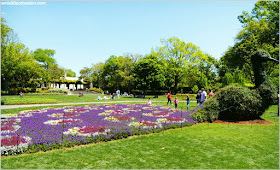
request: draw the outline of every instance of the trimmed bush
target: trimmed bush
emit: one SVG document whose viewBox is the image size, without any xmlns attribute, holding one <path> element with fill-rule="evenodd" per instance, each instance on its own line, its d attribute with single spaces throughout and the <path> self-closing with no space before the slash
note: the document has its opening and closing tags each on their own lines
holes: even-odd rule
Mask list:
<svg viewBox="0 0 280 170">
<path fill-rule="evenodd" d="M 275 88 L 271 85 L 269 85 L 269 84 L 265 82 L 266 83 L 261 84 L 256 90 L 258 94 L 259 93 L 261 97 L 262 103 L 261 107 L 261 111 L 264 112 L 267 108 L 268 110 L 269 106 L 274 104 L 277 97 L 277 92 Z"/>
<path fill-rule="evenodd" d="M 219 102 L 214 98 L 212 98 L 204 102 L 204 107 L 201 107 L 196 111 L 190 114 L 191 117 L 195 119 L 199 122 L 205 122 L 203 121 L 213 122 L 213 121 L 218 119 L 219 111 Z"/>
<path fill-rule="evenodd" d="M 53 89 L 48 89 L 47 93 L 61 93 L 68 94 L 69 90 L 69 89 L 60 88 L 57 88 Z"/>
<path fill-rule="evenodd" d="M 103 93 L 103 90 L 99 88 L 94 87 L 89 89 L 90 91 L 94 91 L 99 93 Z"/>
<path fill-rule="evenodd" d="M 235 86 L 229 86 L 221 89 L 216 93 L 214 98 L 219 102 L 219 117 L 217 117 L 221 120 L 249 120 L 259 118 L 259 116 L 261 116 L 263 112 L 260 110 L 261 106 L 261 97 L 257 91 L 253 90 L 251 90 L 245 87 Z"/>
</svg>

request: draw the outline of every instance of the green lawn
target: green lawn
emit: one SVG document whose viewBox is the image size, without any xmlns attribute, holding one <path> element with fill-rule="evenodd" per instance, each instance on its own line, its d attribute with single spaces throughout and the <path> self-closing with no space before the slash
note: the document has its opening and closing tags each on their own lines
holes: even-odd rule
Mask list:
<svg viewBox="0 0 280 170">
<path fill-rule="evenodd" d="M 147 102 L 148 98 L 151 98 L 152 100 L 152 102 L 167 102 L 167 99 L 165 95 L 159 96 L 159 98 L 153 98 L 155 96 L 147 95 L 146 94 L 146 98 L 136 98 L 129 96 L 125 97 L 121 96 L 120 99 L 108 100 L 97 100 L 97 97 L 100 96 L 103 98 L 105 96 L 110 97 L 107 95 L 85 95 L 82 97 L 77 96 L 79 95 L 24 95 L 23 99 L 22 99 L 17 95 L 10 95 L 8 96 L 1 96 L 1 100 L 8 100 L 6 101 L 13 100 L 18 100 L 18 103 L 22 103 L 27 100 L 30 99 L 35 99 L 39 101 L 41 102 L 39 103 L 44 103 L 45 99 L 54 99 L 58 102 L 56 103 L 71 103 L 90 102 L 95 102 L 114 101 L 130 101 Z M 177 96 L 179 101 L 186 101 L 186 96 L 176 95 L 178 96 L 173 95 L 172 98 L 173 101 Z M 195 101 L 195 99 L 192 95 L 191 100 Z"/>
<path fill-rule="evenodd" d="M 114 141 L 98 144 L 59 150 L 42 153 L 26 154 L 15 156 L 1 157 L 1 167 L 5 169 L 100 169 L 174 169 L 279 169 L 279 117 L 276 117 L 277 113 L 277 106 L 273 105 L 263 116 L 267 120 L 276 120 L 276 125 L 246 125 L 204 124 L 200 124 L 180 129 L 169 130 L 157 134 L 153 134 Z"/>
</svg>

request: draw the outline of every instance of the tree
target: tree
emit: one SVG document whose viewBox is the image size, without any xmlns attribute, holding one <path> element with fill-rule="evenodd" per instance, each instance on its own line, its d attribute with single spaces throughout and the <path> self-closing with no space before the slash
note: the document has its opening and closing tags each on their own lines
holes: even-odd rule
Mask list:
<svg viewBox="0 0 280 170">
<path fill-rule="evenodd" d="M 162 38 L 161 43 L 164 45 L 161 47 L 159 47 L 157 51 L 159 56 L 161 56 L 161 58 L 165 60 L 164 64 L 167 69 L 166 70 L 167 83 L 166 83 L 169 87 L 173 86 L 175 94 L 177 91 L 177 87 L 180 82 L 181 82 L 182 78 L 185 73 L 186 64 L 194 59 L 194 55 L 198 52 L 199 49 L 194 44 L 190 43 L 186 43 L 175 37 L 173 37 L 166 40 Z"/>
<path fill-rule="evenodd" d="M 250 61 L 250 57 L 252 53 L 260 49 L 268 52 L 274 58 L 279 59 L 279 1 L 258 1 L 255 5 L 251 13 L 244 11 L 242 15 L 238 16 L 239 21 L 242 23 L 243 28 L 238 34 L 235 38 L 236 42 L 232 48 L 231 46 L 222 58 L 223 63 L 228 66 L 231 71 L 235 69 L 239 69 L 243 71 L 246 75 L 246 77 L 250 77 L 251 80 L 254 81 L 252 70 L 252 65 Z M 277 64 L 273 63 L 266 63 L 265 66 L 266 71 L 270 74 L 273 70 Z"/>
<path fill-rule="evenodd" d="M 68 69 L 64 70 L 68 73 L 66 73 L 67 77 L 76 77 L 76 73 L 70 69 Z"/>
<path fill-rule="evenodd" d="M 163 88 L 165 84 L 164 83 L 165 81 L 164 70 L 159 60 L 156 56 L 150 55 L 149 55 L 136 63 L 134 67 L 133 74 L 134 72 L 134 81 L 136 85 L 136 88 L 143 90 L 144 90 L 144 94 L 146 90 L 151 90 L 155 91 L 157 89 L 161 89 Z"/>
<path fill-rule="evenodd" d="M 42 65 L 43 65 L 43 66 L 46 70 L 51 66 L 56 64 L 56 62 L 54 58 L 53 59 L 55 52 L 56 51 L 49 49 L 44 49 L 44 50 L 40 48 L 34 51 L 34 57 L 36 61 Z"/>
<path fill-rule="evenodd" d="M 80 74 L 81 74 L 80 78 L 83 78 L 85 82 L 87 82 L 90 88 L 94 87 L 93 86 L 92 82 L 93 78 L 93 72 L 92 68 L 84 67 L 81 71 L 80 69 Z"/>
<path fill-rule="evenodd" d="M 5 20 L 1 18 L 2 23 L 1 24 L 1 41 L 2 39 L 1 46 L 1 82 L 5 85 L 1 87 L 7 91 L 12 88 L 22 87 L 26 87 L 31 84 L 34 84 L 34 79 L 38 79 L 46 74 L 43 68 L 35 61 L 33 56 L 29 50 L 29 49 L 24 46 L 24 44 L 20 43 L 17 38 L 12 29 L 5 24 Z"/>
</svg>

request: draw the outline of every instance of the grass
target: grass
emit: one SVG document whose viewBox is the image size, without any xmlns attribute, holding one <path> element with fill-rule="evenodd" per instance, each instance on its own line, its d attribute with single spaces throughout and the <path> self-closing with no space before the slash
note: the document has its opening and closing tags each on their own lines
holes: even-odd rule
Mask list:
<svg viewBox="0 0 280 170">
<path fill-rule="evenodd" d="M 264 115 L 264 119 L 271 120 L 277 119 L 277 126 L 273 125 L 236 125 L 214 124 L 200 124 L 184 128 L 165 131 L 157 134 L 153 134 L 114 141 L 98 144 L 59 150 L 44 153 L 26 154 L 15 156 L 1 157 L 1 168 L 6 169 L 102 169 L 201 169 L 279 169 L 279 121 L 277 116 L 277 106 L 274 105 L 269 108 Z"/>
<path fill-rule="evenodd" d="M 36 100 L 41 102 L 39 103 L 45 103 L 43 102 L 47 99 L 54 99 L 58 102 L 56 103 L 71 103 L 90 102 L 98 102 L 111 101 L 113 100 L 97 100 L 97 97 L 99 96 L 103 97 L 104 96 L 110 97 L 108 95 L 85 95 L 81 97 L 80 97 L 77 95 L 24 95 L 23 99 L 26 100 Z M 132 96 L 121 96 L 120 99 L 116 99 L 116 97 L 113 101 L 128 101 L 143 102 L 147 102 L 148 98 L 151 98 L 153 103 L 153 101 L 158 102 L 167 102 L 167 99 L 165 95 L 159 96 L 159 98 L 152 98 L 155 96 L 146 95 L 146 98 L 135 98 Z M 7 102 L 11 100 L 17 100 L 20 102 L 21 98 L 17 95 L 10 95 L 8 96 L 3 96 L 2 95 L 1 100 L 7 101 Z M 186 101 L 186 96 L 178 95 L 174 96 L 173 94 L 172 99 L 173 101 L 177 96 L 179 101 Z M 193 96 L 191 96 L 191 100 L 195 101 L 195 97 Z"/>
</svg>

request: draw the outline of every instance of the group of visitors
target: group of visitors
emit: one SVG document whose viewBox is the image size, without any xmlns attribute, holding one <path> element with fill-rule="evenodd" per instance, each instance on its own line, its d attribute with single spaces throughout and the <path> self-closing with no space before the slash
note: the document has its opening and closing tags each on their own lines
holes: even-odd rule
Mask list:
<svg viewBox="0 0 280 170">
<path fill-rule="evenodd" d="M 199 90 L 196 96 L 197 104 L 200 105 L 204 103 L 206 101 L 207 97 L 207 92 L 203 89 L 205 88 L 201 88 L 201 90 Z M 170 103 L 171 106 L 173 106 L 172 101 L 172 97 L 170 92 L 168 92 L 166 98 L 167 96 L 167 107 Z M 187 110 L 189 110 L 190 102 L 190 98 L 188 94 L 186 94 L 187 108 Z M 175 109 L 177 109 L 179 101 L 177 97 L 176 96 L 174 101 L 175 107 Z M 210 91 L 209 96 L 209 98 L 213 96 L 214 96 L 214 94 L 210 88 L 209 93 Z M 151 99 L 150 97 L 147 102 L 147 104 L 151 105 L 152 104 Z"/>
<path fill-rule="evenodd" d="M 198 106 L 199 105 L 203 104 L 206 100 L 207 98 L 207 92 L 203 89 L 205 88 L 200 88 L 202 89 L 198 91 L 197 95 L 196 96 Z M 210 91 L 209 96 L 209 98 L 213 96 L 214 96 L 214 94 L 210 88 L 209 93 Z"/>
<path fill-rule="evenodd" d="M 169 91 L 167 94 L 167 101 L 168 99 L 167 104 L 168 106 L 170 102 L 170 106 L 171 104 L 173 107 L 171 94 Z M 179 101 L 177 97 L 176 96 L 174 101 L 175 107 L 175 109 L 177 109 Z M 187 94 L 187 99 L 189 99 L 188 95 Z"/>
</svg>

